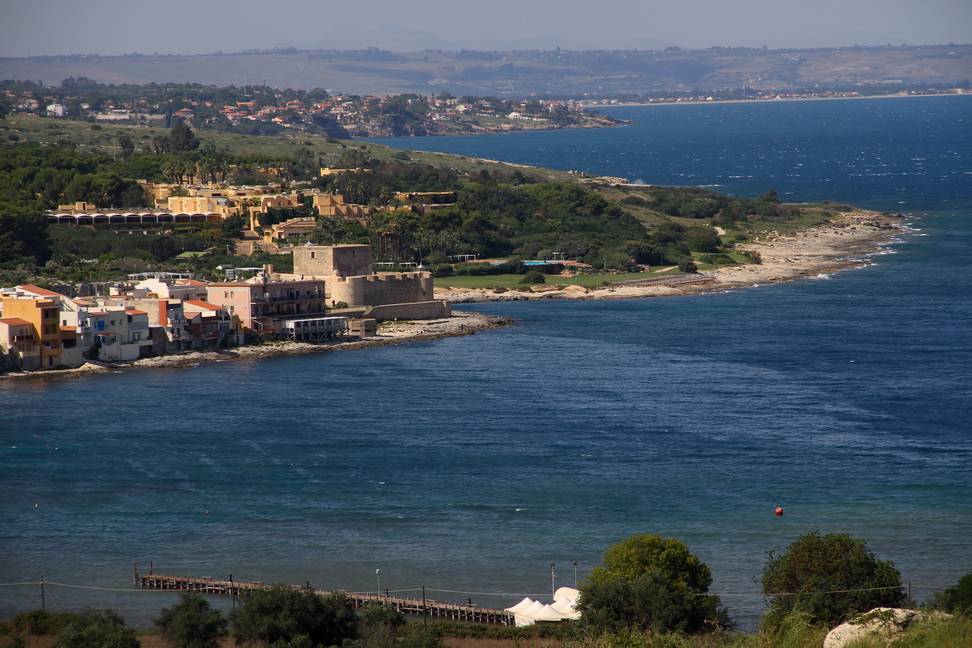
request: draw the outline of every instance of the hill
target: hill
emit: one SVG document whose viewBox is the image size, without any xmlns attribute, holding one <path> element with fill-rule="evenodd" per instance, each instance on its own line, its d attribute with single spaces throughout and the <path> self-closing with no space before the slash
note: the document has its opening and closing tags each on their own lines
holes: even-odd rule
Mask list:
<svg viewBox="0 0 972 648">
<path fill-rule="evenodd" d="M 705 50 L 625 50 L 597 51 L 541 50 L 494 52 L 433 50 L 399 53 L 373 48 L 365 50 L 299 50 L 295 48 L 247 53 L 167 56 L 133 54 L 121 56 L 76 55 L 0 59 L 0 78 L 59 83 L 68 77 L 85 77 L 105 83 L 193 82 L 220 86 L 258 84 L 307 90 L 319 88 L 354 94 L 451 93 L 516 97 L 533 95 L 584 96 L 642 95 L 659 92 L 754 88 L 773 90 L 824 87 L 844 88 L 865 85 L 901 87 L 934 85 L 938 87 L 967 84 L 972 75 L 972 45 L 932 45 L 779 50 L 711 47 Z"/>
</svg>

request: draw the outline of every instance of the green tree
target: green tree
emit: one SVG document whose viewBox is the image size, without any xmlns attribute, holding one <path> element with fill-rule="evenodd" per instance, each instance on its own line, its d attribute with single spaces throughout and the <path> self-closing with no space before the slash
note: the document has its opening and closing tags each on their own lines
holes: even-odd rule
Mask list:
<svg viewBox="0 0 972 648">
<path fill-rule="evenodd" d="M 122 152 L 122 156 L 123 160 L 127 161 L 132 154 L 133 154 L 135 150 L 135 146 L 133 142 L 130 138 L 126 136 L 122 136 L 119 140 L 119 145 Z"/>
<path fill-rule="evenodd" d="M 188 125 L 182 124 L 178 124 L 171 129 L 168 138 L 168 152 L 179 154 L 178 153 L 195 150 L 200 147 L 200 143 Z"/>
<path fill-rule="evenodd" d="M 125 627 L 125 623 L 121 616 L 107 609 L 103 611 L 97 610 L 88 610 L 77 620 L 68 624 L 60 630 L 57 641 L 52 648 L 140 648 L 140 643 L 132 629 Z"/>
<path fill-rule="evenodd" d="M 599 631 L 614 631 L 626 627 L 659 632 L 692 632 L 729 625 L 728 616 L 718 612 L 719 604 L 718 597 L 706 595 L 712 579 L 710 569 L 687 549 L 685 544 L 674 538 L 664 539 L 654 533 L 632 536 L 609 548 L 602 556 L 603 564 L 596 566 L 582 586 L 578 607 L 582 612 L 584 623 Z"/>
<path fill-rule="evenodd" d="M 811 532 L 797 538 L 781 556 L 769 551 L 762 577 L 763 594 L 770 597 L 770 611 L 766 619 L 772 626 L 793 611 L 808 613 L 813 622 L 836 624 L 855 614 L 865 612 L 877 607 L 898 607 L 906 601 L 906 595 L 901 583 L 900 574 L 891 561 L 880 561 L 868 548 L 865 540 L 852 538 L 849 534 L 822 534 Z"/>
<path fill-rule="evenodd" d="M 698 272 L 698 268 L 694 261 L 690 258 L 686 257 L 678 261 L 678 268 L 680 272 L 686 273 L 693 274 Z"/>
<path fill-rule="evenodd" d="M 48 224 L 44 214 L 36 203 L 18 204 L 13 201 L 8 201 L 0 197 L 0 267 L 13 268 L 20 264 L 43 265 L 51 255 L 50 244 L 48 236 Z"/>
<path fill-rule="evenodd" d="M 656 534 L 642 534 L 629 537 L 610 547 L 602 556 L 603 564 L 594 567 L 587 581 L 596 584 L 623 578 L 630 579 L 654 571 L 659 571 L 676 584 L 683 585 L 694 591 L 703 593 L 707 592 L 712 579 L 710 569 L 690 552 L 685 544 L 674 538 L 664 539 Z"/>
<path fill-rule="evenodd" d="M 658 633 L 679 632 L 695 632 L 727 623 L 725 615 L 720 619 L 717 596 L 702 596 L 686 587 L 676 584 L 660 571 L 653 570 L 633 578 L 622 578 L 582 588 L 582 596 L 579 606 L 583 613 L 584 624 L 598 631 L 615 633 L 626 628 Z"/>
<path fill-rule="evenodd" d="M 226 633 L 227 621 L 219 610 L 213 608 L 201 594 L 193 592 L 182 592 L 178 603 L 172 607 L 163 609 L 159 618 L 155 620 L 155 624 L 164 638 L 175 642 L 176 648 L 216 648 L 220 637 Z"/>
<path fill-rule="evenodd" d="M 345 639 L 354 639 L 356 634 L 356 619 L 347 599 L 342 593 L 334 593 L 324 597 L 318 595 L 310 588 L 295 589 L 283 584 L 264 589 L 257 590 L 245 600 L 244 604 L 230 615 L 234 636 L 238 645 L 252 644 L 259 641 L 269 646 L 277 642 L 288 642 L 308 648 L 325 648 L 342 644 Z"/>
</svg>

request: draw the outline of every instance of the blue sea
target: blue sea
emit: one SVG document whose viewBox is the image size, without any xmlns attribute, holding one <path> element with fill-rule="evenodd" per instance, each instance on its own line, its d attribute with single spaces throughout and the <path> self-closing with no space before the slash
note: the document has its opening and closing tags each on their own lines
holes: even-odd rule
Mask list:
<svg viewBox="0 0 972 648">
<path fill-rule="evenodd" d="M 550 594 L 552 562 L 557 587 L 582 580 L 608 546 L 629 535 L 649 532 L 680 539 L 712 569 L 716 592 L 745 629 L 753 629 L 765 607 L 757 583 L 767 556 L 808 531 L 851 533 L 897 567 L 917 600 L 956 582 L 972 563 L 972 97 L 634 107 L 604 111 L 637 122 L 622 128 L 382 141 L 386 144 L 624 177 L 656 184 L 700 185 L 751 197 L 773 188 L 788 201 L 834 200 L 901 214 L 909 227 L 863 268 L 785 284 L 673 298 L 587 302 L 514 302 L 477 305 L 470 309 L 516 318 L 514 325 L 465 337 L 361 350 L 205 364 L 194 368 L 137 370 L 60 381 L 0 380 L 0 619 L 41 606 L 41 576 L 47 610 L 111 607 L 144 628 L 175 595 L 131 588 L 131 568 L 180 575 L 296 583 L 355 591 L 385 590 L 440 600 L 502 607 Z"/>
</svg>

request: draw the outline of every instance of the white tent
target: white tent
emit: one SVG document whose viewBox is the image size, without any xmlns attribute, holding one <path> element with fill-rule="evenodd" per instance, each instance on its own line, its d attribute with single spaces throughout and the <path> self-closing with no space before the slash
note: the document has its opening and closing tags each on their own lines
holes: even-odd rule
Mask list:
<svg viewBox="0 0 972 648">
<path fill-rule="evenodd" d="M 580 594 L 578 589 L 564 586 L 557 589 L 554 595 L 554 599 L 557 600 L 564 598 L 570 599 L 572 602 L 576 602 Z"/>
<path fill-rule="evenodd" d="M 577 589 L 566 587 L 562 587 L 555 592 L 553 605 L 546 605 L 539 601 L 534 601 L 528 597 L 524 598 L 521 602 L 505 610 L 514 614 L 515 623 L 519 627 L 530 625 L 538 621 L 558 621 L 579 619 L 581 615 L 574 607 L 579 594 Z"/>
<path fill-rule="evenodd" d="M 519 603 L 509 608 L 506 608 L 505 610 L 514 614 L 517 614 L 533 605 L 534 601 L 530 598 L 526 597 Z"/>
</svg>

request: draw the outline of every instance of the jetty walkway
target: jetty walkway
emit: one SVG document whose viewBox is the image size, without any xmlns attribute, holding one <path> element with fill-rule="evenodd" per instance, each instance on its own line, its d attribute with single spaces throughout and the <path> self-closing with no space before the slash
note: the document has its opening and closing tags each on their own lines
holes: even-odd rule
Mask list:
<svg viewBox="0 0 972 648">
<path fill-rule="evenodd" d="M 484 608 L 474 605 L 461 605 L 444 603 L 425 598 L 418 599 L 402 598 L 371 594 L 353 593 L 341 590 L 315 590 L 316 594 L 324 596 L 338 591 L 346 596 L 355 610 L 375 603 L 390 606 L 407 615 L 498 625 L 514 625 L 514 615 L 504 610 Z M 221 595 L 245 597 L 257 589 L 266 589 L 273 586 L 259 581 L 245 582 L 230 580 L 215 580 L 210 577 L 188 577 L 157 574 L 140 574 L 133 568 L 133 581 L 136 586 L 149 589 L 182 590 Z M 292 586 L 297 590 L 301 586 Z"/>
</svg>

